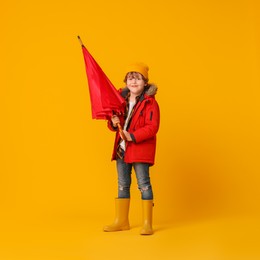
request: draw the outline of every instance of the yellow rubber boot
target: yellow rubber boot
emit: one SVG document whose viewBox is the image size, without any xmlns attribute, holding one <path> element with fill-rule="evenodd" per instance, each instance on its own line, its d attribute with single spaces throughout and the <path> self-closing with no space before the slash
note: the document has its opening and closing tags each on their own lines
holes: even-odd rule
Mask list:
<svg viewBox="0 0 260 260">
<path fill-rule="evenodd" d="M 141 235 L 152 235 L 153 233 L 152 222 L 153 204 L 153 200 L 142 200 L 143 218 L 143 226 L 140 232 Z"/>
<path fill-rule="evenodd" d="M 130 199 L 124 198 L 117 198 L 115 201 L 115 218 L 113 223 L 104 227 L 103 230 L 107 232 L 112 232 L 119 231 L 128 230 L 130 229 L 128 217 L 130 201 Z"/>
</svg>

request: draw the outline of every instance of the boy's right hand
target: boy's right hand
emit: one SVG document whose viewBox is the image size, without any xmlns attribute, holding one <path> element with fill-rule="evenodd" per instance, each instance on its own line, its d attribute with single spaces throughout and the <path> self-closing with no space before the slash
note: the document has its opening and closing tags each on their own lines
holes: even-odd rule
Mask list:
<svg viewBox="0 0 260 260">
<path fill-rule="evenodd" d="M 117 127 L 117 124 L 120 123 L 119 117 L 117 115 L 113 115 L 111 118 L 111 119 L 113 126 L 113 127 Z"/>
</svg>

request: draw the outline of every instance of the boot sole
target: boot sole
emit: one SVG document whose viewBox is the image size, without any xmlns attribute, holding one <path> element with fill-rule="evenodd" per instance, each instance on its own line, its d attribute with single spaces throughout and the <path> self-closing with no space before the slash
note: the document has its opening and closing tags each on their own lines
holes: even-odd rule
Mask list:
<svg viewBox="0 0 260 260">
<path fill-rule="evenodd" d="M 112 232 L 123 231 L 128 230 L 131 228 L 129 227 L 121 227 L 119 228 L 112 229 L 106 228 L 104 228 L 103 231 L 106 232 Z"/>
</svg>

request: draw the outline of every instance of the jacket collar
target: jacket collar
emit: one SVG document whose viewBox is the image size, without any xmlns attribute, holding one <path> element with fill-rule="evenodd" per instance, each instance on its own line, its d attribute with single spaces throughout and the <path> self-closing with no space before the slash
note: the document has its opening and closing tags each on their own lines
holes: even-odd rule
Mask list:
<svg viewBox="0 0 260 260">
<path fill-rule="evenodd" d="M 149 96 L 153 96 L 156 95 L 158 87 L 154 84 L 149 84 L 148 87 L 146 87 L 142 94 L 139 96 L 139 100 L 142 101 L 145 97 L 145 95 Z M 126 87 L 125 86 L 122 90 L 121 94 L 124 98 L 128 98 L 127 97 L 129 93 L 129 89 Z"/>
</svg>

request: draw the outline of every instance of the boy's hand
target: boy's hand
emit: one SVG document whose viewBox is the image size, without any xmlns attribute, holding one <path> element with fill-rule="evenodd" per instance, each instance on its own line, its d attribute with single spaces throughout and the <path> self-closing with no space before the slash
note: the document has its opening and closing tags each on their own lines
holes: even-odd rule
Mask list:
<svg viewBox="0 0 260 260">
<path fill-rule="evenodd" d="M 130 133 L 125 130 L 123 130 L 125 136 L 127 141 L 132 141 L 132 139 Z M 121 137 L 122 139 L 122 136 Z"/>
<path fill-rule="evenodd" d="M 111 119 L 113 126 L 113 127 L 117 127 L 117 124 L 120 123 L 119 117 L 117 115 L 113 115 L 111 118 Z"/>
</svg>

